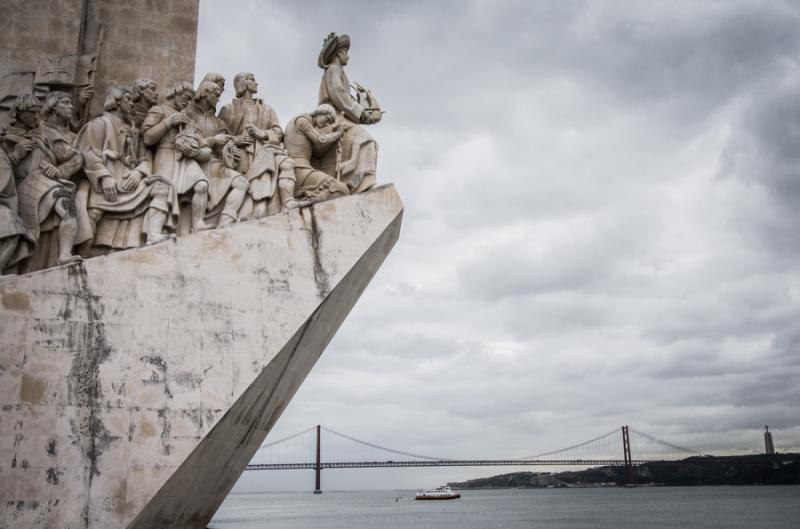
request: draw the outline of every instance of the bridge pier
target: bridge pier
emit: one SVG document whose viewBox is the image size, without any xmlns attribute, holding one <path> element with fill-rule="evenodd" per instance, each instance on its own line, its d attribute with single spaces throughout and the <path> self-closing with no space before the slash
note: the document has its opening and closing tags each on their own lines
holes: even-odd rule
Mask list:
<svg viewBox="0 0 800 529">
<path fill-rule="evenodd" d="M 635 484 L 635 477 L 631 453 L 629 432 L 628 425 L 622 427 L 623 453 L 625 471 L 626 485 L 631 486 Z"/>
<path fill-rule="evenodd" d="M 321 485 L 321 426 L 317 424 L 316 431 L 316 452 L 315 475 L 315 488 L 313 492 L 315 494 L 322 494 Z"/>
</svg>

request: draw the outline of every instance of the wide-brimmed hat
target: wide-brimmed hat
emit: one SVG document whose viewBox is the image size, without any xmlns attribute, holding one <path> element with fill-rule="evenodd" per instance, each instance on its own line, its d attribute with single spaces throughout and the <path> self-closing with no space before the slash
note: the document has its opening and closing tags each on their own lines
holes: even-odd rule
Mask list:
<svg viewBox="0 0 800 529">
<path fill-rule="evenodd" d="M 323 46 L 318 58 L 318 66 L 323 69 L 328 67 L 331 60 L 340 49 L 349 49 L 350 45 L 350 39 L 349 35 L 345 34 L 338 36 L 334 33 L 330 33 L 324 40 Z"/>
</svg>

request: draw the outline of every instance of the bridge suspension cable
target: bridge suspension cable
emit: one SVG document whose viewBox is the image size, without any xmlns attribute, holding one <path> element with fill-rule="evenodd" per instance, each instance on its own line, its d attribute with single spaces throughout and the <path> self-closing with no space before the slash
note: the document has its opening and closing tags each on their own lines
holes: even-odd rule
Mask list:
<svg viewBox="0 0 800 529">
<path fill-rule="evenodd" d="M 645 455 L 647 459 L 660 459 L 665 460 L 690 456 L 703 455 L 701 452 L 664 441 L 633 428 L 629 428 L 631 435 L 632 450 Z"/>
<path fill-rule="evenodd" d="M 302 431 L 286 437 L 272 442 L 261 445 L 257 450 L 258 451 L 274 446 L 301 436 L 314 430 L 317 427 L 314 426 Z"/>
<path fill-rule="evenodd" d="M 343 434 L 322 426 L 322 430 L 348 440 L 362 445 L 403 456 L 435 461 L 442 461 L 453 460 L 449 458 L 445 458 L 421 455 L 397 450 L 360 440 L 347 435 Z"/>
<path fill-rule="evenodd" d="M 545 457 L 572 451 L 579 452 L 587 452 L 580 450 L 586 448 L 593 448 L 599 445 L 606 449 L 610 443 L 599 443 L 620 435 L 620 430 L 616 429 L 612 431 L 584 442 L 580 443 L 564 448 L 543 453 L 524 457 L 518 459 L 522 460 L 541 459 Z M 621 454 L 621 440 L 617 447 L 617 459 Z M 582 457 L 574 459 L 600 459 L 596 457 Z M 594 456 L 597 453 L 587 454 L 581 454 Z M 609 450 L 608 452 L 613 452 L 613 450 Z M 559 458 L 562 459 L 569 459 L 567 458 Z M 605 455 L 611 455 L 608 453 Z"/>
</svg>

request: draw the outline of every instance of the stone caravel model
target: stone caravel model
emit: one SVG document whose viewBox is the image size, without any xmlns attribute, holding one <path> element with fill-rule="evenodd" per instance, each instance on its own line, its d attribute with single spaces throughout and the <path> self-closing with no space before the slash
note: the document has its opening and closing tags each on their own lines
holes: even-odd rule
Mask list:
<svg viewBox="0 0 800 529">
<path fill-rule="evenodd" d="M 0 499 L 2 506 L 1 528 L 204 529 L 398 238 L 403 206 L 392 185 L 366 192 L 152 246 L 120 252 L 34 273 L 0 278 Z"/>
</svg>

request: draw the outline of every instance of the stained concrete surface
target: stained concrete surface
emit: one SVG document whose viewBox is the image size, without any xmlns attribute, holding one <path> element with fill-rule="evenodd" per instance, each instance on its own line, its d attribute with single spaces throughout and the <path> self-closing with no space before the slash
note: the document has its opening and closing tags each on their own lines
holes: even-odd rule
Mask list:
<svg viewBox="0 0 800 529">
<path fill-rule="evenodd" d="M 392 185 L 366 193 L 321 203 L 315 206 L 155 245 L 0 281 L 0 506 L 0 528 L 203 528 L 218 507 L 396 241 L 402 217 L 402 205 Z"/>
</svg>

